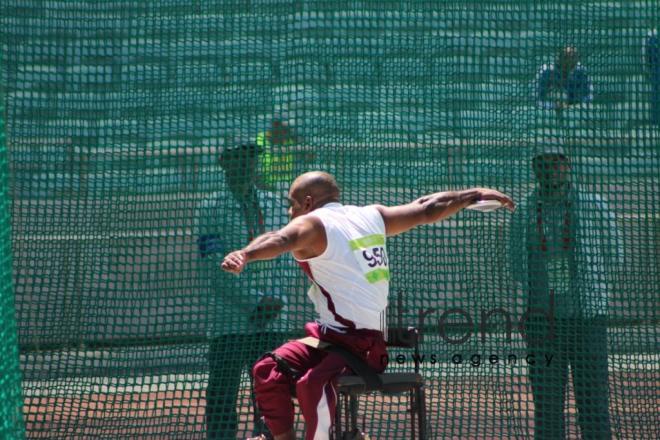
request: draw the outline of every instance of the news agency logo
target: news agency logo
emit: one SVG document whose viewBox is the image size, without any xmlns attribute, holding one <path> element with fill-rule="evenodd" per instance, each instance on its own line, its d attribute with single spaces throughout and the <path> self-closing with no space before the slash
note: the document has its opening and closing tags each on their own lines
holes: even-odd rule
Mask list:
<svg viewBox="0 0 660 440">
<path fill-rule="evenodd" d="M 475 321 L 469 312 L 461 308 L 451 308 L 444 311 L 439 315 L 437 323 L 437 332 L 441 339 L 450 345 L 460 345 L 470 340 L 474 333 Z M 540 343 L 536 334 L 534 339 L 530 337 L 527 331 L 529 322 L 532 321 L 538 325 L 543 317 L 546 322 L 545 326 L 546 331 L 541 340 L 551 341 L 555 338 L 554 305 L 554 291 L 549 292 L 549 310 L 530 307 L 521 315 L 518 321 L 517 328 L 523 339 L 529 343 Z M 480 314 L 479 327 L 478 331 L 481 337 L 481 342 L 485 344 L 489 322 L 494 316 L 499 315 L 505 318 L 507 343 L 511 343 L 513 327 L 512 314 L 504 308 L 496 308 L 489 310 L 482 310 Z M 437 314 L 439 310 L 435 308 L 428 308 L 419 311 L 419 324 L 420 338 L 423 333 L 427 317 Z M 464 321 L 460 323 L 452 323 L 450 327 L 465 329 L 463 335 L 459 337 L 451 337 L 448 329 L 451 317 L 461 317 Z"/>
<path fill-rule="evenodd" d="M 408 355 L 399 353 L 393 356 L 385 355 L 381 355 L 381 365 L 389 365 L 393 362 L 399 365 L 405 365 L 411 363 L 419 365 L 428 365 L 441 367 L 467 365 L 476 368 L 485 365 L 493 367 L 498 366 L 515 366 L 519 364 L 524 364 L 528 366 L 541 366 L 550 367 L 555 355 L 547 353 L 529 353 L 522 355 L 512 353 L 506 354 L 490 353 L 486 354 L 478 353 L 453 353 L 449 359 L 443 360 L 443 356 L 436 353 L 415 353 Z"/>
<path fill-rule="evenodd" d="M 434 326 L 425 326 L 429 319 L 440 313 L 437 317 L 437 333 L 444 342 L 451 346 L 458 346 L 469 342 L 474 335 L 476 326 L 482 344 L 486 343 L 489 327 L 495 319 L 504 320 L 506 328 L 506 342 L 511 344 L 514 321 L 514 314 L 503 308 L 496 308 L 489 310 L 482 310 L 477 322 L 469 312 L 461 308 L 451 308 L 441 312 L 435 308 L 420 309 L 418 322 L 419 342 L 423 341 L 424 331 Z M 513 366 L 520 362 L 530 366 L 544 366 L 549 367 L 555 355 L 548 353 L 536 352 L 531 350 L 523 354 L 519 353 L 462 353 L 455 349 L 451 357 L 443 359 L 442 355 L 431 353 L 398 354 L 393 356 L 384 355 L 381 361 L 385 363 L 393 361 L 399 364 L 414 363 L 418 365 L 422 364 L 439 365 L 468 365 L 473 367 L 506 365 Z M 533 307 L 529 307 L 518 319 L 516 328 L 528 346 L 533 345 L 538 346 L 555 339 L 554 300 L 554 291 L 549 291 L 549 306 L 548 310 Z M 528 331 L 531 323 L 535 329 L 534 333 Z M 457 335 L 450 329 L 458 329 L 462 332 Z M 456 323 L 456 318 L 460 318 L 460 322 Z"/>
</svg>

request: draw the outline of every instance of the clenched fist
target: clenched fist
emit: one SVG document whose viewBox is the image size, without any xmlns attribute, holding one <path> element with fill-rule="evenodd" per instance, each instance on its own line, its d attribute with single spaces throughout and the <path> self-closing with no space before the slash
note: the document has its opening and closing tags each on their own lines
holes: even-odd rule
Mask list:
<svg viewBox="0 0 660 440">
<path fill-rule="evenodd" d="M 241 250 L 237 250 L 230 253 L 225 256 L 221 264 L 221 268 L 226 271 L 236 274 L 240 274 L 244 268 L 247 263 L 247 258 L 245 252 Z"/>
</svg>

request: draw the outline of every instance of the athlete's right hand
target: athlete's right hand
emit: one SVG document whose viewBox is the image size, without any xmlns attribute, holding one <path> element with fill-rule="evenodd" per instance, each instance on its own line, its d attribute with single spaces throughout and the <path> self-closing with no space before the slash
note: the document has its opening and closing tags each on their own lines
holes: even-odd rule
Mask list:
<svg viewBox="0 0 660 440">
<path fill-rule="evenodd" d="M 240 274 L 244 268 L 247 263 L 247 258 L 245 252 L 242 250 L 238 250 L 230 253 L 225 256 L 221 264 L 221 268 L 226 271 L 236 274 Z"/>
</svg>

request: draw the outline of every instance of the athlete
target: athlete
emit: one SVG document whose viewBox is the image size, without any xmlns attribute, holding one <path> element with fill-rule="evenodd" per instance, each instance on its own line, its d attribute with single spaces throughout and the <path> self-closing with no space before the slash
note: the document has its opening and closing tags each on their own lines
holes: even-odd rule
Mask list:
<svg viewBox="0 0 660 440">
<path fill-rule="evenodd" d="M 509 197 L 495 190 L 481 188 L 436 193 L 422 197 L 408 204 L 391 207 L 376 205 L 362 207 L 341 205 L 340 191 L 334 178 L 327 173 L 315 171 L 301 175 L 292 184 L 288 193 L 290 222 L 282 229 L 260 235 L 246 247 L 227 254 L 221 265 L 224 270 L 238 274 L 252 261 L 274 258 L 290 251 L 313 283 L 308 293 L 319 316 L 318 321 L 304 325 L 307 335 L 350 350 L 378 372 L 385 370 L 384 314 L 387 304 L 390 275 L 385 237 L 400 234 L 419 225 L 433 223 L 453 215 L 477 201 L 496 200 L 509 209 L 514 210 L 514 203 Z M 297 341 L 290 341 L 265 356 L 252 367 L 257 405 L 275 440 L 294 440 L 294 409 L 290 394 L 295 393 L 306 423 L 306 440 L 328 439 L 335 411 L 336 396 L 334 386 L 336 377 L 347 369 L 346 363 L 340 355 L 319 350 Z M 266 435 L 252 440 L 267 440 Z"/>
</svg>

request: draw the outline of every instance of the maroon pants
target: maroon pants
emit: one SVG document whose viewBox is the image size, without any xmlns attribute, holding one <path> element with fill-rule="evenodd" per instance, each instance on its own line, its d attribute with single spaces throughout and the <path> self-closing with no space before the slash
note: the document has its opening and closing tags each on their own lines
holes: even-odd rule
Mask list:
<svg viewBox="0 0 660 440">
<path fill-rule="evenodd" d="M 268 427 L 273 435 L 279 435 L 292 430 L 294 422 L 294 410 L 290 391 L 294 388 L 306 425 L 306 440 L 327 439 L 334 419 L 336 402 L 335 382 L 338 375 L 349 371 L 345 361 L 340 355 L 316 349 L 297 341 L 291 341 L 277 348 L 273 353 L 287 364 L 297 375 L 281 367 L 273 357 L 268 356 L 261 359 L 253 366 L 254 388 L 258 407 Z M 323 341 L 346 348 L 364 360 L 377 372 L 383 372 L 387 362 L 385 343 L 381 332 L 374 330 L 349 330 L 345 333 L 339 333 L 329 329 L 324 332 L 317 323 L 309 323 L 305 325 L 306 333 Z"/>
</svg>

